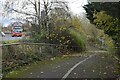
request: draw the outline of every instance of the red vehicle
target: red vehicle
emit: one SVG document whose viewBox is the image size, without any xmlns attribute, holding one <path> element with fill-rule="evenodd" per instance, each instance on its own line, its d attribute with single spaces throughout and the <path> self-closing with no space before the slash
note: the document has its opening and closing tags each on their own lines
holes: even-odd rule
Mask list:
<svg viewBox="0 0 120 80">
<path fill-rule="evenodd" d="M 11 33 L 12 37 L 16 36 L 17 37 L 21 37 L 22 35 L 22 28 L 20 27 L 15 27 L 13 28 Z"/>
<path fill-rule="evenodd" d="M 20 22 L 15 22 L 11 25 L 13 26 L 11 31 L 12 37 L 16 36 L 17 37 L 21 37 L 22 35 L 22 31 L 23 31 L 22 27 L 22 23 Z"/>
</svg>

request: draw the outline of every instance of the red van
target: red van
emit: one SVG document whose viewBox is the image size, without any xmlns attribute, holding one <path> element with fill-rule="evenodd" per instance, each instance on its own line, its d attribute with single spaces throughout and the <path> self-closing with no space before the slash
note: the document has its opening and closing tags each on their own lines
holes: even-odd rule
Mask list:
<svg viewBox="0 0 120 80">
<path fill-rule="evenodd" d="M 13 28 L 11 33 L 12 37 L 16 36 L 17 37 L 21 37 L 22 35 L 22 29 L 18 27 L 17 28 Z"/>
</svg>

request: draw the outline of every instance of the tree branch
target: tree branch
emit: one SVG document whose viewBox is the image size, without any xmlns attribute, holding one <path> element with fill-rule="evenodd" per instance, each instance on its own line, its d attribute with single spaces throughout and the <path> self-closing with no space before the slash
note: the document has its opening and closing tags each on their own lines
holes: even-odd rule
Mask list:
<svg viewBox="0 0 120 80">
<path fill-rule="evenodd" d="M 16 10 L 17 9 L 11 9 L 12 11 L 23 14 L 28 15 L 36 16 L 36 15 L 24 12 Z"/>
</svg>

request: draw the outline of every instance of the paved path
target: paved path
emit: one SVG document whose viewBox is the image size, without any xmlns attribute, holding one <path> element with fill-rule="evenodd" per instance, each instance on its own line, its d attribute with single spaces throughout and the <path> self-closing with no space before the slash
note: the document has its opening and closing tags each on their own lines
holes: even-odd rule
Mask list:
<svg viewBox="0 0 120 80">
<path fill-rule="evenodd" d="M 52 60 L 49 64 L 45 65 L 47 64 L 41 64 L 43 65 L 36 64 L 36 66 L 31 68 L 32 69 L 28 71 L 27 68 L 24 72 L 23 70 L 23 74 L 16 73 L 19 74 L 13 77 L 20 78 L 61 78 L 63 80 L 69 78 L 115 78 L 119 76 L 119 74 L 117 74 L 118 69 L 117 69 L 116 65 L 117 61 L 113 58 L 113 56 L 105 52 L 104 51 L 100 53 L 100 51 L 96 52 L 98 51 L 93 52 L 92 50 L 92 52 L 88 52 L 88 54 L 84 55 L 80 56 L 82 55 L 71 56 L 73 57 L 70 56 L 71 58 L 63 60 L 62 59 L 61 57 L 61 61 L 59 61 L 55 63 L 54 64 L 54 60 L 55 60 L 57 59 Z"/>
<path fill-rule="evenodd" d="M 109 59 L 111 58 L 107 57 L 106 58 L 105 60 L 104 57 L 104 56 L 100 54 L 96 54 L 98 55 L 91 55 L 87 57 L 75 57 L 72 59 L 67 61 L 61 62 L 57 64 L 53 65 L 50 67 L 44 70 L 33 72 L 34 73 L 30 72 L 33 73 L 26 76 L 26 77 L 37 78 L 35 77 L 40 78 L 99 78 L 97 77 L 102 78 L 113 78 L 117 76 L 114 72 L 115 71 L 113 62 L 111 60 L 109 63 Z"/>
</svg>

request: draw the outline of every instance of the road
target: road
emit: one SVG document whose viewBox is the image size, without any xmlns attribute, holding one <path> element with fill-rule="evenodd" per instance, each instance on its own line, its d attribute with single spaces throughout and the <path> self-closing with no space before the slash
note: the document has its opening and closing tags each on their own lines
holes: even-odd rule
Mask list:
<svg viewBox="0 0 120 80">
<path fill-rule="evenodd" d="M 13 76 L 12 77 L 8 76 L 8 77 L 13 78 L 57 78 L 58 80 L 62 79 L 61 80 L 71 79 L 72 80 L 71 78 L 79 78 L 77 79 L 84 78 L 118 78 L 116 77 L 120 76 L 117 72 L 118 71 L 116 66 L 117 62 L 112 55 L 107 53 L 103 51 L 96 51 L 91 54 L 88 54 L 92 52 L 88 52 L 89 53 L 85 55 L 67 56 L 71 58 L 65 59 L 62 57 L 59 62 L 55 59 L 50 60 L 52 61 L 46 62 L 45 62 L 41 64 L 38 63 L 33 66 L 31 65 L 30 67 L 30 65 L 25 68 L 22 70 L 21 70 L 22 72 L 17 71 L 15 72 L 19 72 L 18 73 L 11 72 L 11 74 L 13 73 Z"/>
<path fill-rule="evenodd" d="M 6 34 L 5 38 L 4 36 L 3 38 L 0 34 L 0 41 L 5 41 L 14 40 L 18 40 L 22 38 L 23 37 L 12 37 L 11 34 Z"/>
</svg>

